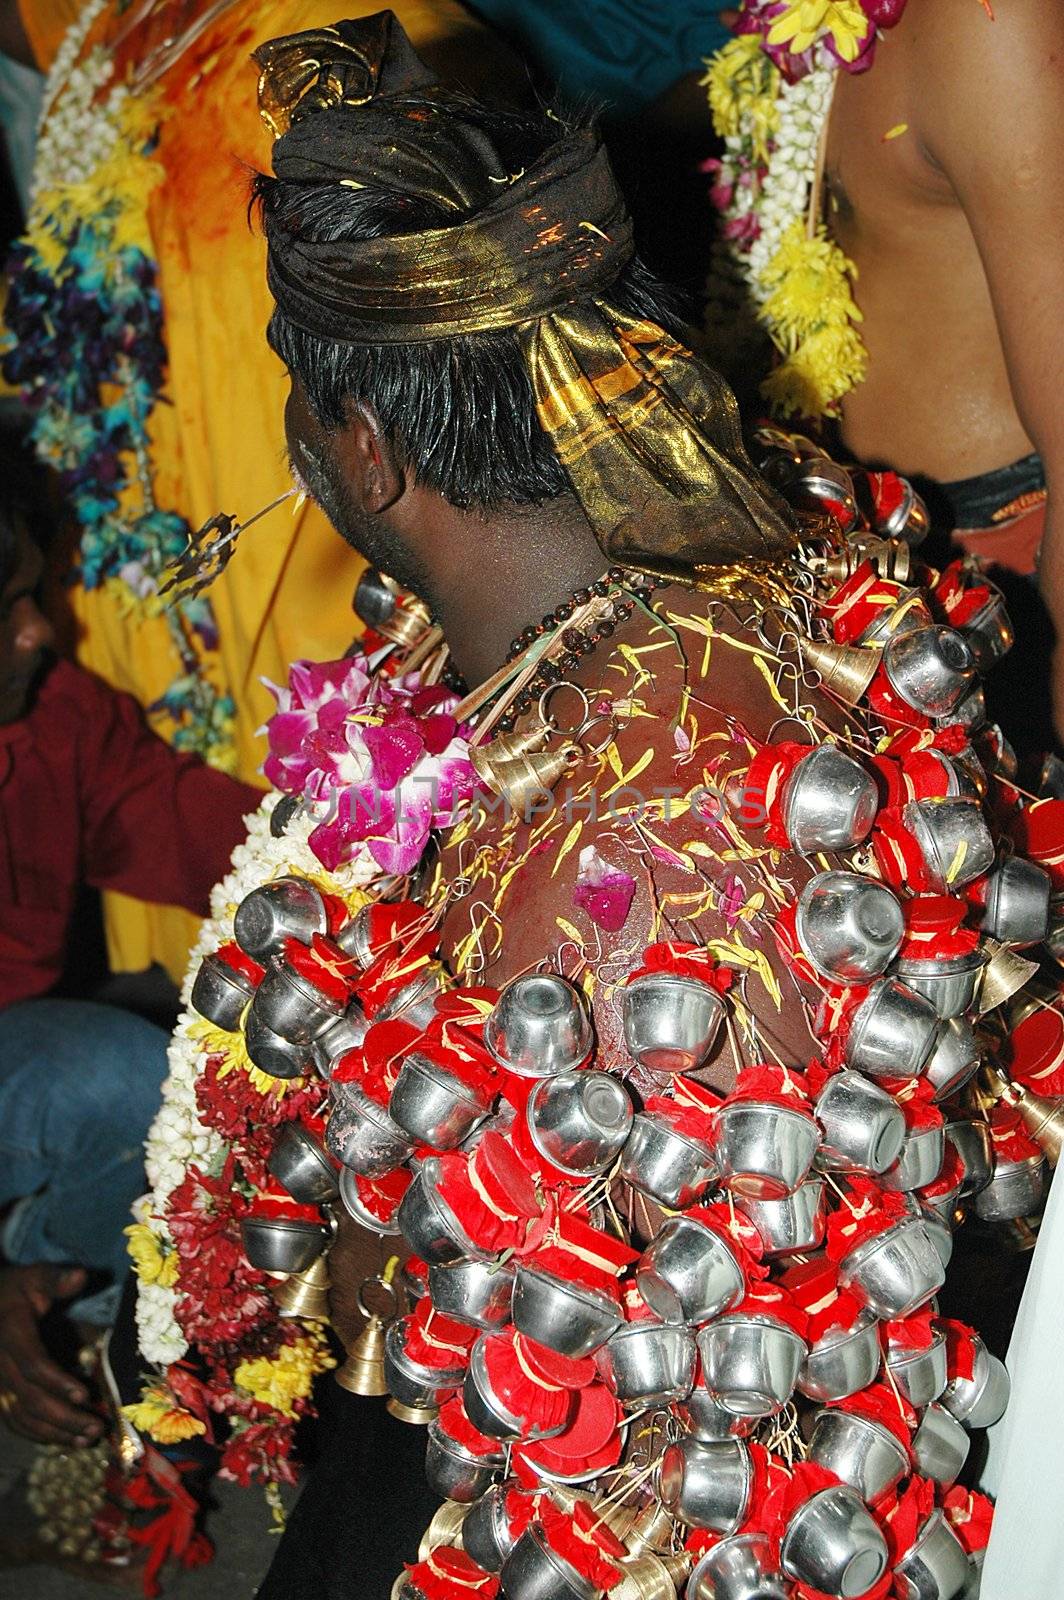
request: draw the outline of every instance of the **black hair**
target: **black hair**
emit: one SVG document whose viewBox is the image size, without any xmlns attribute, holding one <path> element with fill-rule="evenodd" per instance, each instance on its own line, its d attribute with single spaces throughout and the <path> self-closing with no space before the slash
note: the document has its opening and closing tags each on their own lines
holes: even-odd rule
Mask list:
<svg viewBox="0 0 1064 1600">
<path fill-rule="evenodd" d="M 533 394 L 516 333 L 511 329 L 403 345 L 353 345 L 315 336 L 294 325 L 276 307 L 268 329 L 269 344 L 304 389 L 313 414 L 327 431 L 337 430 L 348 420 L 353 402 L 370 405 L 400 459 L 419 481 L 459 508 L 490 508 L 506 502 L 528 504 L 552 499 L 570 490 L 569 482 L 537 420 Z M 409 233 L 445 225 L 454 218 L 431 201 L 372 187 L 353 188 L 342 184 L 302 184 L 258 174 L 252 191 L 267 239 L 286 231 L 312 241 L 362 240 Z M 557 116 L 525 116 L 466 101 L 467 114 L 487 133 L 512 171 L 560 137 Z M 610 288 L 599 291 L 620 310 L 680 333 L 672 296 L 636 256 Z"/>
</svg>

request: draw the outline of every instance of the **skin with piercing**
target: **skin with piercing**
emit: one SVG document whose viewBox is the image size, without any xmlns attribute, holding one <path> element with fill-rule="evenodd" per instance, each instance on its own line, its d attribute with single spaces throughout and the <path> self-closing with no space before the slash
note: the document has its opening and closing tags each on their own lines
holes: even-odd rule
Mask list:
<svg viewBox="0 0 1064 1600">
<path fill-rule="evenodd" d="M 750 741 L 803 736 L 791 722 L 781 726 L 787 702 L 814 720 L 817 737 L 830 730 L 847 737 L 845 715 L 827 697 L 797 680 L 798 662 L 761 642 L 781 639 L 784 624 L 756 631 L 758 604 L 741 593 L 724 601 L 680 582 L 655 592 L 652 613 L 641 606 L 567 678 L 616 730 L 611 755 L 580 754 L 558 791 L 525 819 L 485 810 L 470 831 L 447 841 L 429 879 L 428 904 L 443 902 L 443 956 L 464 982 L 499 986 L 556 953 L 557 967 L 573 979 L 595 972 L 592 1010 L 600 1065 L 623 1069 L 627 1059 L 616 986 L 656 938 L 702 943 L 737 938 L 766 963 L 779 992 L 778 1006 L 762 978 L 749 973 L 737 986 L 738 1003 L 699 1077 L 726 1092 L 739 1066 L 766 1059 L 801 1068 L 816 1049 L 809 1024 L 816 991 L 801 991 L 776 950 L 769 921 L 820 867 L 794 854 L 766 858 L 760 836 L 725 820 L 718 828 L 693 815 L 684 797 L 711 778 L 719 790 L 748 763 Z M 494 672 L 521 629 L 603 575 L 607 564 L 574 498 L 564 495 L 544 506 L 506 506 L 490 511 L 461 510 L 412 479 L 369 406 L 354 406 L 347 427 L 327 433 L 317 422 L 296 379 L 287 410 L 289 448 L 296 473 L 350 544 L 427 601 L 468 684 L 477 684 Z M 348 1344 L 362 1323 L 357 1287 L 402 1245 L 394 1236 L 375 1240 L 345 1219 L 330 1257 L 334 1325 Z M 589 848 L 635 881 L 630 909 L 618 931 L 605 931 L 576 909 L 581 852 Z M 549 716 L 563 726 L 581 722 L 585 702 L 563 687 L 552 696 Z M 734 922 L 728 900 L 751 902 L 764 893 L 764 908 Z M 638 1202 L 633 1220 L 641 1233 L 655 1229 L 654 1207 Z M 749 839 L 751 861 L 733 860 L 735 838 Z M 470 886 L 464 897 L 447 896 L 447 885 L 460 878 Z M 618 772 L 638 776 L 619 786 Z"/>
</svg>

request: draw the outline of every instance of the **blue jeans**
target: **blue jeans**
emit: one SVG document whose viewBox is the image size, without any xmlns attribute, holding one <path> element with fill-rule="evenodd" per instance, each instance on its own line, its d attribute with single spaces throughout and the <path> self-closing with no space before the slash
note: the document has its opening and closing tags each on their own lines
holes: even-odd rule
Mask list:
<svg viewBox="0 0 1064 1600">
<path fill-rule="evenodd" d="M 112 1007 L 73 1000 L 43 999 L 19 1003 L 0 1013 L 0 1206 L 17 1200 L 3 1228 L 2 1247 L 7 1260 L 20 1264 L 55 1261 L 109 1273 L 113 1287 L 79 1302 L 74 1309 L 79 1319 L 106 1326 L 112 1319 L 129 1263 L 122 1229 L 131 1221 L 130 1206 L 144 1192 L 143 1143 L 160 1102 L 168 1038 L 161 1029 L 133 1014 Z"/>
</svg>

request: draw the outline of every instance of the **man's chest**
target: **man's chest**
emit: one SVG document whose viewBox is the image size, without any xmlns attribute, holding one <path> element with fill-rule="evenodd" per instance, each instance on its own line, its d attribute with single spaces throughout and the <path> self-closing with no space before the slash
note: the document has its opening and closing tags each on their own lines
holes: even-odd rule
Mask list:
<svg viewBox="0 0 1064 1600">
<path fill-rule="evenodd" d="M 850 256 L 886 258 L 915 253 L 955 252 L 965 241 L 974 249 L 964 215 L 949 184 L 925 148 L 916 121 L 909 76 L 900 57 L 883 48 L 872 70 L 859 76 L 837 73 L 824 146 L 823 215 L 832 234 Z"/>
</svg>

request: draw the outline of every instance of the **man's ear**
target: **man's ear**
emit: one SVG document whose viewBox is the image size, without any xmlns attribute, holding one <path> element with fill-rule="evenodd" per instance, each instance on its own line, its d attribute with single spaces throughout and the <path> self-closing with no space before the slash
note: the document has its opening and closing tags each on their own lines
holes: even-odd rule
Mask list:
<svg viewBox="0 0 1064 1600">
<path fill-rule="evenodd" d="M 357 503 L 365 514 L 372 516 L 385 511 L 401 497 L 406 487 L 405 474 L 374 410 L 367 405 L 357 404 L 352 409 L 340 442 L 341 465 Z"/>
</svg>

